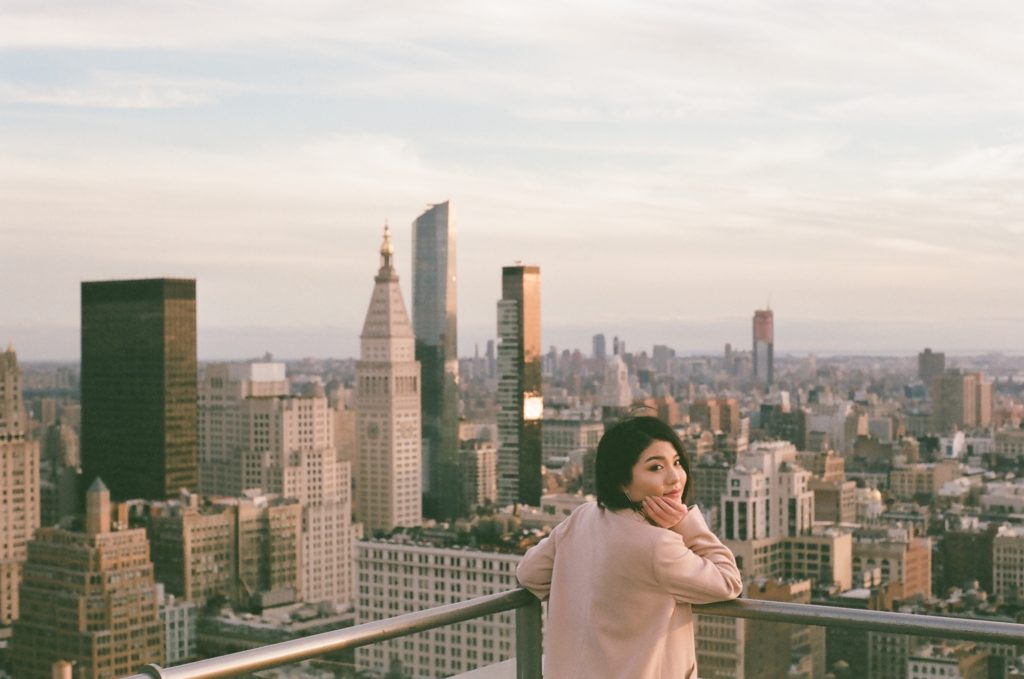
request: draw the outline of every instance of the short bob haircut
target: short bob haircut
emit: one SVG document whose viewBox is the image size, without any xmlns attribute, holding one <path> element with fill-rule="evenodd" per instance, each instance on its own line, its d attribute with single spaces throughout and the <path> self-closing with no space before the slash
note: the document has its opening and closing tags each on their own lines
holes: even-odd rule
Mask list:
<svg viewBox="0 0 1024 679">
<path fill-rule="evenodd" d="M 596 479 L 597 505 L 610 509 L 637 509 L 639 505 L 630 501 L 622 487 L 632 482 L 632 469 L 642 452 L 653 442 L 658 440 L 667 442 L 675 449 L 687 477 L 681 500 L 688 504 L 693 481 L 689 461 L 680 439 L 673 429 L 656 417 L 646 416 L 636 416 L 623 419 L 607 430 L 599 442 L 596 458 Z"/>
</svg>

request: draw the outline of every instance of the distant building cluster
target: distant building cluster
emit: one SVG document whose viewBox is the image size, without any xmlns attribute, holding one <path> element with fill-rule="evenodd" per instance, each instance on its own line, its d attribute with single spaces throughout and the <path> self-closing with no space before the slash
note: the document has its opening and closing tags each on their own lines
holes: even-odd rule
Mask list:
<svg viewBox="0 0 1024 679">
<path fill-rule="evenodd" d="M 540 267 L 517 262 L 501 269 L 493 339 L 469 357 L 457 357 L 456 234 L 451 203 L 430 204 L 412 225 L 412 305 L 407 310 L 395 264 L 400 252 L 385 226 L 356 358 L 198 362 L 195 279 L 83 281 L 81 367 L 19 365 L 13 346 L 0 355 L 0 660 L 12 677 L 56 676 L 89 679 L 128 676 L 149 662 L 165 666 L 394 616 L 511 589 L 520 555 L 593 495 L 597 444 L 608 425 L 630 414 L 657 415 L 680 434 L 696 484 L 691 498 L 738 561 L 751 599 L 1011 621 L 1024 617 L 1024 365 L 1010 356 L 950 357 L 927 348 L 915 357 L 795 356 L 776 350 L 773 309 L 754 310 L 750 346 L 725 345 L 721 355 L 695 357 L 664 344 L 627 352 L 627 337 L 594 333 L 588 351 L 542 346 Z M 1023 649 L 1000 643 L 938 641 L 866 630 L 812 627 L 697 615 L 697 648 L 702 676 L 767 679 L 1001 677 L 1024 673 Z M 505 661 L 514 655 L 514 615 L 506 613 L 336 654 L 288 676 L 425 678 L 455 676 Z"/>
</svg>

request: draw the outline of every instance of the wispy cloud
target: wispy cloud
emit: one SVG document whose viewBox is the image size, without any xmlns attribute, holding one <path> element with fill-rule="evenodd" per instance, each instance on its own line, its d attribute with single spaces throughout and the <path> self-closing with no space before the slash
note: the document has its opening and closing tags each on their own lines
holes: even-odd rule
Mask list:
<svg viewBox="0 0 1024 679">
<path fill-rule="evenodd" d="M 133 78 L 128 80 L 106 79 L 102 82 L 87 82 L 71 87 L 58 87 L 28 86 L 10 83 L 0 83 L 0 104 L 40 104 L 54 106 L 123 109 L 167 109 L 194 106 L 208 102 L 212 99 L 205 89 L 164 82 Z"/>
</svg>

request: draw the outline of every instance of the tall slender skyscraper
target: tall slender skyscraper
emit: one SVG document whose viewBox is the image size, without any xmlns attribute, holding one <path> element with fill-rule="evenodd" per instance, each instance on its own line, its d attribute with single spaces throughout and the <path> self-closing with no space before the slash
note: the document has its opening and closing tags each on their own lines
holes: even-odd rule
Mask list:
<svg viewBox="0 0 1024 679">
<path fill-rule="evenodd" d="M 9 346 L 5 352 L 0 354 L 0 625 L 8 625 L 19 616 L 19 588 L 24 564 L 27 556 L 26 545 L 40 524 L 40 467 L 38 442 L 28 439 L 29 423 L 22 396 L 21 373 L 13 347 Z"/>
<path fill-rule="evenodd" d="M 413 325 L 415 336 L 416 358 L 421 367 L 422 440 L 424 459 L 424 516 L 444 520 L 457 517 L 461 505 L 459 493 L 458 387 L 456 264 L 455 229 L 449 201 L 429 207 L 413 224 Z"/>
<path fill-rule="evenodd" d="M 753 319 L 753 375 L 755 380 L 770 386 L 773 382 L 773 349 L 774 339 L 773 316 L 772 310 L 756 310 Z"/>
<path fill-rule="evenodd" d="M 521 503 L 539 506 L 541 494 L 541 423 L 543 415 L 540 292 L 540 268 L 536 266 L 516 266 L 502 267 L 502 298 L 497 304 L 498 324 L 498 407 L 497 418 L 499 445 L 498 454 L 498 498 L 500 504 Z"/>
<path fill-rule="evenodd" d="M 359 448 L 356 479 L 357 517 L 364 525 L 368 536 L 376 531 L 389 531 L 398 526 L 413 526 L 421 524 L 421 432 L 420 365 L 415 359 L 415 340 L 392 260 L 394 252 L 389 229 L 385 226 L 383 243 L 380 250 L 380 265 L 361 337 L 361 352 L 357 367 L 356 404 L 356 433 Z"/>
<path fill-rule="evenodd" d="M 149 279 L 81 283 L 82 348 L 81 353 L 82 436 L 81 448 L 84 483 L 89 484 L 97 477 L 102 477 L 116 501 L 134 498 L 159 499 L 176 495 L 181 488 L 198 488 L 198 434 L 196 308 L 195 279 Z"/>
</svg>

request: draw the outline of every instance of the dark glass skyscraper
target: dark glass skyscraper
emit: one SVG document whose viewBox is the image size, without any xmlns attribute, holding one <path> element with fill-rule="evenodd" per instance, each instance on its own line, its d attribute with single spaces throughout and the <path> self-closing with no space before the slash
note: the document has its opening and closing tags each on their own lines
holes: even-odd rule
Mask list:
<svg viewBox="0 0 1024 679">
<path fill-rule="evenodd" d="M 460 511 L 459 482 L 457 317 L 455 228 L 449 201 L 429 207 L 413 224 L 413 289 L 412 310 L 416 360 L 421 364 L 421 379 L 424 492 L 423 514 L 430 518 L 445 520 L 456 517 Z"/>
<path fill-rule="evenodd" d="M 918 375 L 927 389 L 931 390 L 934 379 L 942 375 L 946 369 L 946 365 L 945 354 L 941 352 L 933 352 L 930 348 L 926 348 L 924 351 L 918 354 Z"/>
<path fill-rule="evenodd" d="M 197 489 L 198 483 L 196 284 L 192 279 L 146 279 L 81 283 L 82 344 L 81 349 L 82 434 L 81 451 L 84 483 L 89 484 L 101 476 L 115 501 L 133 498 L 160 499 L 176 494 L 180 488 Z"/>
<path fill-rule="evenodd" d="M 499 504 L 516 502 L 539 506 L 541 494 L 541 422 L 543 417 L 540 294 L 540 268 L 536 266 L 509 266 L 502 270 L 502 299 L 498 301 L 498 407 L 497 418 L 499 445 L 497 459 Z"/>
</svg>

